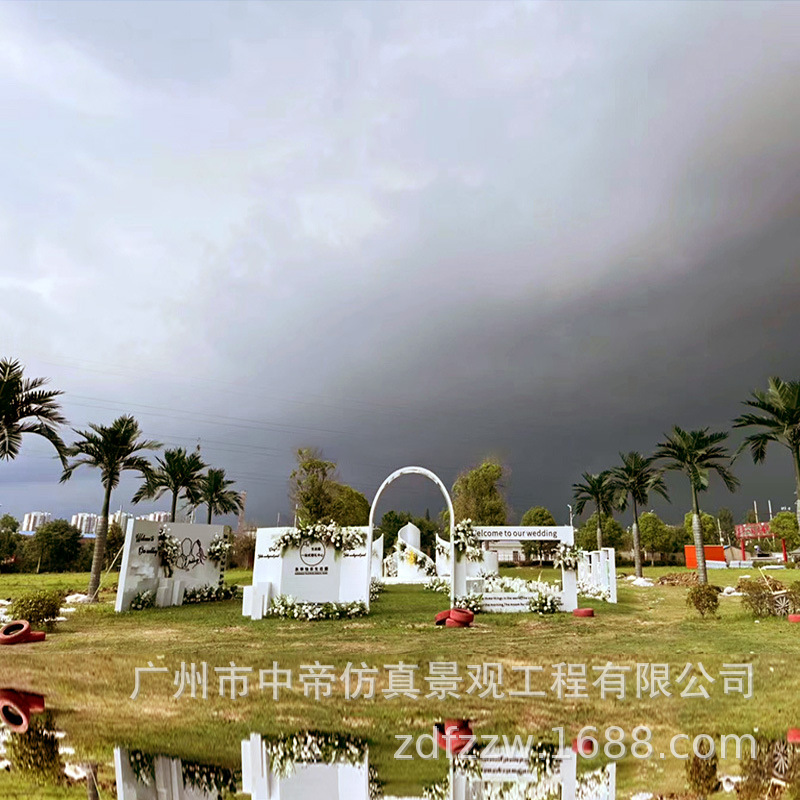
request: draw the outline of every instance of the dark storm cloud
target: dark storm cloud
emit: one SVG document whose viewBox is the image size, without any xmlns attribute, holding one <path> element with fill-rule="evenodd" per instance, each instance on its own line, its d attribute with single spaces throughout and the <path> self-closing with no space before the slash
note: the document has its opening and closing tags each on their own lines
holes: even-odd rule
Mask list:
<svg viewBox="0 0 800 800">
<path fill-rule="evenodd" d="M 411 461 L 433 467 L 449 484 L 459 469 L 493 453 L 512 467 L 509 494 L 516 512 L 540 501 L 564 512 L 571 484 L 583 470 L 607 467 L 623 449 L 649 450 L 671 424 L 726 426 L 747 393 L 773 373 L 796 378 L 800 187 L 796 37 L 800 12 L 793 4 L 197 4 L 188 20 L 185 4 L 107 4 L 102 15 L 90 4 L 5 6 L 0 17 L 0 102 L 17 110 L 18 126 L 0 133 L 10 189 L 0 193 L 0 234 L 8 249 L 0 284 L 10 300 L 2 316 L 8 349 L 67 391 L 65 405 L 74 425 L 132 410 L 152 437 L 192 447 L 200 436 L 204 452 L 248 489 L 248 514 L 265 522 L 288 510 L 286 482 L 295 446 L 317 444 L 341 464 L 342 477 L 370 495 L 389 471 Z M 58 475 L 43 446 L 31 443 L 18 463 L 3 469 L 14 483 L 14 510 L 93 503 L 90 479 L 46 492 L 32 481 Z M 740 467 L 746 485 L 739 499 L 714 491 L 708 502 L 743 509 L 753 497 L 791 503 L 791 468 L 777 451 L 763 468 Z M 436 493 L 411 481 L 392 500 L 436 506 Z M 689 500 L 675 480 L 676 516 Z M 136 482 L 126 481 L 119 493 L 127 501 Z"/>
</svg>

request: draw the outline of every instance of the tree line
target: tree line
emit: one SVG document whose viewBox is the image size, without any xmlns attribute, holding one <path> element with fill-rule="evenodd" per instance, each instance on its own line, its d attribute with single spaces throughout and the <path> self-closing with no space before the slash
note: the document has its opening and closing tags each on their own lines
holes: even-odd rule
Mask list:
<svg viewBox="0 0 800 800">
<path fill-rule="evenodd" d="M 122 415 L 107 426 L 92 423 L 87 430 L 72 429 L 77 438 L 71 445 L 63 442 L 58 429 L 67 424 L 58 404 L 61 391 L 46 389 L 47 378 L 27 378 L 19 361 L 4 358 L 0 363 L 0 460 L 12 460 L 18 455 L 24 435 L 40 435 L 53 445 L 63 468 L 61 481 L 67 481 L 82 465 L 98 470 L 104 493 L 99 525 L 93 547 L 88 594 L 96 597 L 106 557 L 111 496 L 125 470 L 139 474 L 143 481 L 133 498 L 134 503 L 171 495 L 170 519 L 174 522 L 180 497 L 193 509 L 205 505 L 209 524 L 215 515 L 235 513 L 241 509 L 241 497 L 223 471 L 206 465 L 199 454 L 179 447 L 166 449 L 152 464 L 144 454 L 163 448 L 161 443 L 143 438 L 137 421 L 131 415 Z M 733 493 L 740 484 L 730 467 L 740 453 L 748 449 L 755 464 L 765 461 L 767 446 L 774 442 L 790 450 L 798 498 L 795 526 L 800 522 L 800 382 L 772 377 L 766 391 L 755 390 L 743 403 L 749 409 L 733 421 L 733 427 L 751 430 L 734 454 L 727 447 L 728 432 L 703 429 L 686 431 L 676 426 L 658 443 L 652 456 L 636 452 L 620 453 L 621 464 L 595 474 L 585 472 L 573 487 L 576 514 L 582 514 L 587 505 L 593 505 L 597 547 L 604 546 L 604 527 L 608 528 L 615 512 L 631 510 L 633 547 L 637 576 L 642 572 L 642 510 L 653 494 L 669 499 L 663 473 L 677 470 L 688 479 L 691 496 L 691 525 L 700 582 L 706 583 L 703 519 L 698 497 L 709 488 L 712 473 Z M 343 525 L 366 525 L 369 518 L 369 503 L 363 494 L 339 481 L 335 464 L 310 447 L 297 450 L 297 465 L 290 476 L 290 494 L 299 523 L 333 519 Z M 490 458 L 481 465 L 458 474 L 451 491 L 456 520 L 469 518 L 480 525 L 505 525 L 508 509 L 502 489 L 503 466 Z M 551 513 L 539 505 L 523 515 L 522 524 L 540 525 L 555 524 Z M 439 528 L 428 516 L 414 519 L 429 541 Z M 393 511 L 385 521 L 387 536 L 395 535 L 402 516 Z M 448 522 L 445 511 L 440 526 Z"/>
<path fill-rule="evenodd" d="M 111 497 L 124 471 L 138 473 L 144 479 L 133 498 L 133 503 L 158 499 L 168 492 L 171 496 L 170 520 L 175 522 L 178 499 L 183 497 L 191 508 L 206 506 L 208 523 L 217 514 L 235 513 L 241 509 L 240 495 L 232 489 L 233 481 L 226 479 L 225 470 L 209 467 L 202 459 L 199 452 L 188 452 L 183 448 L 169 448 L 152 464 L 143 454 L 163 448 L 161 443 L 143 438 L 138 422 L 130 415 L 121 416 L 108 425 L 90 424 L 88 430 L 72 429 L 77 439 L 71 444 L 65 444 L 58 429 L 68 423 L 61 413 L 58 397 L 64 392 L 46 388 L 47 378 L 26 378 L 20 361 L 4 358 L 0 363 L 0 460 L 13 460 L 19 453 L 23 437 L 30 434 L 43 437 L 53 445 L 63 468 L 61 482 L 68 481 L 77 469 L 83 466 L 98 470 L 104 491 L 101 513 L 93 546 L 88 595 L 96 599 L 106 558 Z"/>
</svg>

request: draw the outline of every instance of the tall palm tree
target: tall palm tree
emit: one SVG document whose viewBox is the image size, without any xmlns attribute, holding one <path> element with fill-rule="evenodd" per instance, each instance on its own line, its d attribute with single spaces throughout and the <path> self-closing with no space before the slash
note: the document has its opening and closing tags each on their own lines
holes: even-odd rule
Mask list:
<svg viewBox="0 0 800 800">
<path fill-rule="evenodd" d="M 654 466 L 654 457 L 646 457 L 634 450 L 626 454 L 620 453 L 622 465 L 611 470 L 611 478 L 615 493 L 615 504 L 620 511 L 626 511 L 630 499 L 633 510 L 633 524 L 632 531 L 636 576 L 642 577 L 642 558 L 639 531 L 639 508 L 647 505 L 650 493 L 654 492 L 669 500 L 667 490 L 662 471 Z"/>
<path fill-rule="evenodd" d="M 594 503 L 597 511 L 597 544 L 599 550 L 603 548 L 602 515 L 610 516 L 613 512 L 614 498 L 614 487 L 612 483 L 610 471 L 606 470 L 598 474 L 582 473 L 583 483 L 573 484 L 573 495 L 576 502 L 574 511 L 576 515 L 581 515 L 588 501 Z"/>
<path fill-rule="evenodd" d="M 191 498 L 197 495 L 201 486 L 202 472 L 206 466 L 197 451 L 188 454 L 184 448 L 165 449 L 163 458 L 157 458 L 157 466 L 146 473 L 144 482 L 134 495 L 132 502 L 137 503 L 145 499 L 158 499 L 167 491 L 172 492 L 171 514 L 170 521 L 175 522 L 178 498 L 183 495 L 191 502 Z"/>
<path fill-rule="evenodd" d="M 48 382 L 46 378 L 24 378 L 24 367 L 17 360 L 1 359 L 0 364 L 0 460 L 12 460 L 18 456 L 24 434 L 38 435 L 48 440 L 55 448 L 62 465 L 66 467 L 66 446 L 57 431 L 58 426 L 66 424 L 67 420 L 60 414 L 60 406 L 56 398 L 64 392 L 42 388 Z"/>
<path fill-rule="evenodd" d="M 734 492 L 740 483 L 725 464 L 731 460 L 727 446 L 723 444 L 728 437 L 728 432 L 711 432 L 706 428 L 690 431 L 685 431 L 674 425 L 672 432 L 665 435 L 665 440 L 658 444 L 654 458 L 665 460 L 665 468 L 669 470 L 682 471 L 689 479 L 692 497 L 692 520 L 693 536 L 697 554 L 698 578 L 701 584 L 708 583 L 698 498 L 698 494 L 708 489 L 710 471 L 716 472 L 730 492 Z"/>
<path fill-rule="evenodd" d="M 224 469 L 209 468 L 206 474 L 201 477 L 199 487 L 190 499 L 193 506 L 207 505 L 207 524 L 211 524 L 214 515 L 220 515 L 237 513 L 241 510 L 242 504 L 240 494 L 230 488 L 236 482 L 226 479 Z"/>
<path fill-rule="evenodd" d="M 117 487 L 123 471 L 135 471 L 146 475 L 150 467 L 149 462 L 141 453 L 146 450 L 155 450 L 162 446 L 159 442 L 140 439 L 141 433 L 138 423 L 132 416 L 125 415 L 115 419 L 109 427 L 90 423 L 88 431 L 74 430 L 80 439 L 67 448 L 67 456 L 77 459 L 65 466 L 61 481 L 67 481 L 78 467 L 84 465 L 99 469 L 104 490 L 103 505 L 95 540 L 88 594 L 94 600 L 98 592 L 104 560 L 108 531 L 108 520 L 112 490 Z"/>
<path fill-rule="evenodd" d="M 781 444 L 790 451 L 794 467 L 797 497 L 796 506 L 797 519 L 800 525 L 800 381 L 783 381 L 777 377 L 770 377 L 767 392 L 757 390 L 752 392 L 752 398 L 742 403 L 762 413 L 745 412 L 734 420 L 734 427 L 750 427 L 763 429 L 747 436 L 736 454 L 749 447 L 754 463 L 764 462 L 767 444 L 774 442 Z"/>
</svg>

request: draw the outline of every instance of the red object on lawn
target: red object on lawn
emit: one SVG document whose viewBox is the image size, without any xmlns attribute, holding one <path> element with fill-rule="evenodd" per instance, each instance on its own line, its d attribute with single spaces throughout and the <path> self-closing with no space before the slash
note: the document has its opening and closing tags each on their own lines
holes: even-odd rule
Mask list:
<svg viewBox="0 0 800 800">
<path fill-rule="evenodd" d="M 0 645 L 8 645 L 20 643 L 25 641 L 30 632 L 30 623 L 25 620 L 14 620 L 0 628 Z"/>
<path fill-rule="evenodd" d="M 473 738 L 473 732 L 469 724 L 470 720 L 445 720 L 444 723 L 437 723 L 435 727 L 437 742 L 440 748 L 451 754 L 457 754 L 464 750 L 471 742 Z"/>
<path fill-rule="evenodd" d="M 470 624 L 457 621 L 451 618 L 446 618 L 445 623 L 446 627 L 451 628 L 466 628 L 470 626 Z"/>
<path fill-rule="evenodd" d="M 450 617 L 450 609 L 437 613 L 435 619 L 435 625 L 444 625 L 446 620 Z"/>
<path fill-rule="evenodd" d="M 474 613 L 468 609 L 458 608 L 454 608 L 450 610 L 450 619 L 467 624 L 471 624 L 474 619 Z"/>
<path fill-rule="evenodd" d="M 0 689 L 0 719 L 12 731 L 16 733 L 24 733 L 28 729 L 31 716 L 36 713 L 42 713 L 45 709 L 44 697 L 38 694 L 19 691 L 12 689 Z"/>
<path fill-rule="evenodd" d="M 571 748 L 576 754 L 580 751 L 582 755 L 588 755 L 592 753 L 593 749 L 593 745 L 587 738 L 581 739 L 576 738 L 572 740 Z"/>
<path fill-rule="evenodd" d="M 46 636 L 44 632 L 31 630 L 30 623 L 25 620 L 16 620 L 7 624 L 0 629 L 0 645 L 9 645 L 29 643 L 33 643 L 45 640 Z"/>
<path fill-rule="evenodd" d="M 792 623 L 796 623 L 800 622 L 800 614 L 789 614 L 788 617 L 788 621 Z"/>
<path fill-rule="evenodd" d="M 787 742 L 791 744 L 800 744 L 800 728 L 790 728 L 787 733 Z"/>
<path fill-rule="evenodd" d="M 578 608 L 573 611 L 573 616 L 578 617 L 594 617 L 594 610 L 590 608 Z"/>
</svg>

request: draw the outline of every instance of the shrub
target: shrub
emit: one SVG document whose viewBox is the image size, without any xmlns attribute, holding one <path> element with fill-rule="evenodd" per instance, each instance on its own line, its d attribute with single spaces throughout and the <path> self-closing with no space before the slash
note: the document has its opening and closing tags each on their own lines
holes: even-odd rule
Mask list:
<svg viewBox="0 0 800 800">
<path fill-rule="evenodd" d="M 791 585 L 788 591 L 788 596 L 792 605 L 792 610 L 794 614 L 800 612 L 800 581 L 794 581 Z"/>
<path fill-rule="evenodd" d="M 32 778 L 38 783 L 44 785 L 61 785 L 64 781 L 64 767 L 59 752 L 59 740 L 54 731 L 54 722 L 51 714 L 48 710 L 42 717 L 30 720 L 28 730 L 24 733 L 11 736 L 6 745 L 7 756 L 14 769 Z"/>
<path fill-rule="evenodd" d="M 698 585 L 690 588 L 687 597 L 687 606 L 695 608 L 702 617 L 708 615 L 716 617 L 719 605 L 719 588 L 708 585 Z"/>
<path fill-rule="evenodd" d="M 755 581 L 747 579 L 742 579 L 737 583 L 737 588 L 742 594 L 742 605 L 755 616 L 760 617 L 770 616 L 773 612 L 773 603 L 772 592 L 763 581 Z"/>
<path fill-rule="evenodd" d="M 10 615 L 13 619 L 25 619 L 33 626 L 44 624 L 48 630 L 52 630 L 54 621 L 60 616 L 60 609 L 65 596 L 63 592 L 56 590 L 40 590 L 40 591 L 20 596 L 12 604 L 9 609 Z"/>
</svg>

